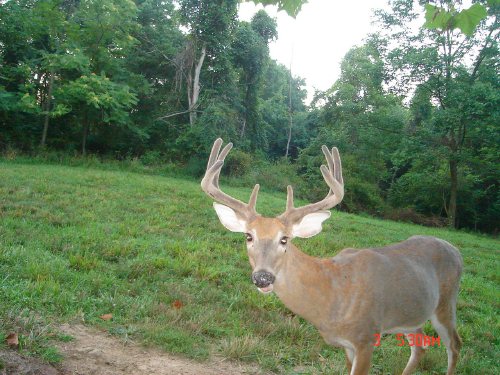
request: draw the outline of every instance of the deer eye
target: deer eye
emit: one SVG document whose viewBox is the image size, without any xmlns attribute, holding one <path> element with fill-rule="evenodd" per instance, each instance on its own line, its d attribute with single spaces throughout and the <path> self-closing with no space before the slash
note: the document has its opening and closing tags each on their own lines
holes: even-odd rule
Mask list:
<svg viewBox="0 0 500 375">
<path fill-rule="evenodd" d="M 288 237 L 285 236 L 280 239 L 280 243 L 284 245 L 287 244 L 288 240 Z"/>
<path fill-rule="evenodd" d="M 252 242 L 253 240 L 253 238 L 251 234 L 247 233 L 245 234 L 246 236 L 246 241 L 248 242 Z"/>
</svg>

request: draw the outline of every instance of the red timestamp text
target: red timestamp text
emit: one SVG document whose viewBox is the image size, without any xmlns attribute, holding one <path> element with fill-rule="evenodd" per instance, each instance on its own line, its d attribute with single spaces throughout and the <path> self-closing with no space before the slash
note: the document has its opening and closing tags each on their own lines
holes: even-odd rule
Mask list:
<svg viewBox="0 0 500 375">
<path fill-rule="evenodd" d="M 413 346 L 425 347 L 432 346 L 440 346 L 441 342 L 439 337 L 428 336 L 424 334 L 420 333 L 410 333 L 408 334 L 398 333 L 394 335 L 398 342 L 398 346 L 406 346 L 404 345 Z M 381 334 L 374 334 L 375 341 L 373 346 L 380 346 L 381 338 Z M 405 335 L 407 340 L 405 342 Z"/>
</svg>

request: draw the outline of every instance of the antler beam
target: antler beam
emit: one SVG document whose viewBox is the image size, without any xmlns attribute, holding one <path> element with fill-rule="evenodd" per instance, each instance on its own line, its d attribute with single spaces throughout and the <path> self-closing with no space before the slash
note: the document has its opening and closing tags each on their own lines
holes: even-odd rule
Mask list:
<svg viewBox="0 0 500 375">
<path fill-rule="evenodd" d="M 293 195 L 293 188 L 289 185 L 287 188 L 287 207 L 285 212 L 278 217 L 285 222 L 296 222 L 298 221 L 307 214 L 323 210 L 327 210 L 337 205 L 342 201 L 344 194 L 344 184 L 342 174 L 342 168 L 339 153 L 337 148 L 333 147 L 331 151 L 323 144 L 322 149 L 326 159 L 328 167 L 324 165 L 321 165 L 320 169 L 324 179 L 330 189 L 326 197 L 321 201 L 298 208 L 294 208 Z"/>
<path fill-rule="evenodd" d="M 259 215 L 257 214 L 255 207 L 260 184 L 256 184 L 251 194 L 249 203 L 247 204 L 224 193 L 219 187 L 219 176 L 226 157 L 234 145 L 229 143 L 220 151 L 223 141 L 220 137 L 214 143 L 210 154 L 205 175 L 202 180 L 201 185 L 203 191 L 215 200 L 235 210 L 239 215 L 248 220 Z"/>
</svg>

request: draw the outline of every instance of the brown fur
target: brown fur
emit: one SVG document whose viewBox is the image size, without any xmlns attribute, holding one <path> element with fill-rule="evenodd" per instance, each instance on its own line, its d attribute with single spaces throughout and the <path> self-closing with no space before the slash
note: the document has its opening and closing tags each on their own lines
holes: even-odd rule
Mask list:
<svg viewBox="0 0 500 375">
<path fill-rule="evenodd" d="M 345 249 L 333 258 L 314 258 L 303 253 L 290 242 L 286 247 L 286 252 L 271 249 L 271 241 L 284 227 L 272 219 L 263 219 L 260 223 L 253 222 L 249 227 L 255 230 L 258 238 L 265 237 L 266 250 L 260 249 L 267 256 L 251 263 L 255 270 L 265 269 L 276 275 L 274 291 L 287 307 L 316 326 L 326 342 L 354 353 L 352 363 L 347 356 L 347 367 L 352 375 L 368 374 L 373 350 L 374 334 L 387 332 L 418 333 L 425 322 L 434 316 L 444 328 L 451 339 L 448 344 L 442 340 L 452 354 L 452 360 L 449 365 L 448 374 L 452 374 L 455 367 L 461 342 L 455 328 L 455 305 L 462 265 L 461 256 L 455 248 L 446 242 L 432 237 L 415 236 L 403 242 L 382 248 L 364 249 Z M 403 374 L 412 374 L 424 352 L 423 348 L 415 348 Z M 248 252 L 258 258 L 259 251 L 254 249 Z M 269 228 L 272 223 L 276 225 L 274 229 Z"/>
</svg>

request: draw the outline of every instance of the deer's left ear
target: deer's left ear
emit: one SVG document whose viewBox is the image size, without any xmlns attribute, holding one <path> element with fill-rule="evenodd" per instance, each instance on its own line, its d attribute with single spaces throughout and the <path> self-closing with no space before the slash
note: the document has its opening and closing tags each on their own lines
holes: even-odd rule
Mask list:
<svg viewBox="0 0 500 375">
<path fill-rule="evenodd" d="M 322 228 L 322 222 L 329 218 L 332 212 L 328 211 L 319 211 L 321 212 L 312 213 L 304 216 L 301 221 L 297 224 L 293 225 L 292 230 L 292 236 L 297 237 L 306 238 L 311 237 L 321 232 Z"/>
</svg>

